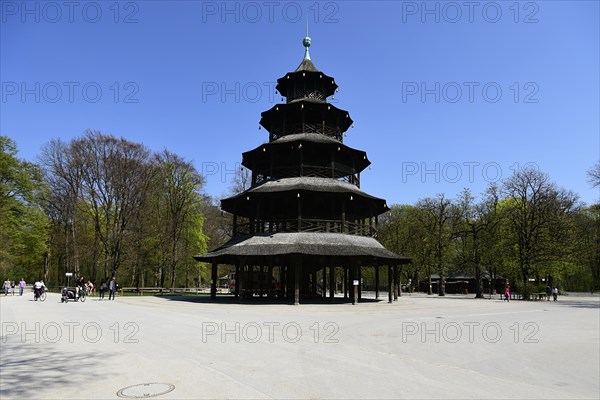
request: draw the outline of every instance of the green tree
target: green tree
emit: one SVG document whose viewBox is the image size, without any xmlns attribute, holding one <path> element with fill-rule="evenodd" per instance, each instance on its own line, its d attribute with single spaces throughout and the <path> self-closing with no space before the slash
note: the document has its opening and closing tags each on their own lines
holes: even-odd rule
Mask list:
<svg viewBox="0 0 600 400">
<path fill-rule="evenodd" d="M 156 198 L 156 210 L 161 222 L 161 242 L 165 265 L 169 271 L 171 287 L 175 287 L 177 266 L 184 260 L 190 261 L 193 255 L 206 251 L 206 238 L 202 232 L 204 219 L 201 210 L 203 179 L 193 165 L 175 154 L 166 150 L 156 156 L 156 160 L 158 171 L 155 181 L 158 185 L 158 190 L 154 191 Z M 165 274 L 161 275 L 161 286 L 164 286 Z M 189 284 L 188 277 L 185 284 Z"/>
<path fill-rule="evenodd" d="M 3 276 L 12 280 L 17 280 L 23 277 L 27 279 L 38 279 L 45 275 L 44 263 L 47 252 L 48 228 L 48 222 L 39 205 L 39 197 L 43 187 L 41 174 L 37 166 L 29 162 L 19 159 L 16 143 L 11 139 L 5 136 L 0 136 L 0 270 Z"/>
<path fill-rule="evenodd" d="M 490 185 L 487 190 L 483 199 L 478 203 L 475 198 L 471 193 L 469 189 L 465 189 L 458 198 L 456 204 L 458 212 L 457 219 L 456 232 L 463 244 L 462 258 L 465 265 L 474 272 L 476 284 L 476 298 L 483 298 L 483 284 L 482 279 L 484 270 L 483 261 L 492 257 L 487 257 L 494 249 L 494 245 L 496 233 L 496 228 L 499 222 L 498 209 L 498 203 L 499 199 L 496 185 Z"/>
<path fill-rule="evenodd" d="M 592 292 L 600 290 L 600 203 L 583 208 L 574 215 L 575 229 L 575 234 L 573 238 L 575 249 L 575 257 L 578 264 L 588 269 L 591 276 L 590 288 Z"/>
</svg>

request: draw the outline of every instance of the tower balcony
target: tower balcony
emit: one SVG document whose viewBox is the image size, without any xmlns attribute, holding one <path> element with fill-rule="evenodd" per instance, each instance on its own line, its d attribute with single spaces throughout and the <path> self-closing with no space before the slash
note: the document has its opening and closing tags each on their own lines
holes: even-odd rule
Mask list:
<svg viewBox="0 0 600 400">
<path fill-rule="evenodd" d="M 233 236 L 238 236 L 265 233 L 273 234 L 278 233 L 306 232 L 319 233 L 343 233 L 358 236 L 363 236 L 377 238 L 377 229 L 369 223 L 357 222 L 351 222 L 339 220 L 312 219 L 304 218 L 295 218 L 297 219 L 265 220 L 257 220 L 252 222 L 237 224 L 234 226 Z"/>
<path fill-rule="evenodd" d="M 322 122 L 316 123 L 305 122 L 303 123 L 289 123 L 284 126 L 273 126 L 270 132 L 270 141 L 276 140 L 284 136 L 296 134 L 320 134 L 337 140 L 343 143 L 343 132 L 337 127 Z"/>
<path fill-rule="evenodd" d="M 308 177 L 325 178 L 329 178 L 352 184 L 359 188 L 360 188 L 360 173 L 354 173 L 340 170 L 335 168 L 321 166 L 303 165 L 298 166 L 278 167 L 270 168 L 253 172 L 252 187 L 258 186 L 272 180 L 278 180 L 284 178 Z"/>
</svg>

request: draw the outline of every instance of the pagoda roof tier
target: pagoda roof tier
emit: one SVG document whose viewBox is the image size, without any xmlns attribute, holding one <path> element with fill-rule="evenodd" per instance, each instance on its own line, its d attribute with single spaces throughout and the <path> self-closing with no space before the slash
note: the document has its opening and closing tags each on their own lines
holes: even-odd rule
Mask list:
<svg viewBox="0 0 600 400">
<path fill-rule="evenodd" d="M 297 69 L 278 79 L 276 89 L 280 94 L 292 100 L 300 98 L 311 98 L 325 102 L 326 98 L 333 95 L 338 87 L 333 78 L 317 70 L 311 60 L 303 60 Z"/>
<path fill-rule="evenodd" d="M 284 257 L 294 255 L 316 256 L 329 258 L 329 261 L 340 261 L 344 259 L 351 259 L 363 265 L 382 265 L 387 263 L 406 264 L 412 262 L 409 258 L 400 256 L 387 250 L 374 238 L 337 233 L 321 233 L 300 232 L 296 233 L 277 233 L 273 234 L 265 233 L 235 237 L 225 244 L 210 253 L 194 256 L 197 261 L 234 264 L 239 261 L 241 257 L 249 257 L 248 261 L 254 261 L 265 264 L 269 257 L 279 257 L 279 262 L 284 263 L 290 262 Z"/>
<path fill-rule="evenodd" d="M 328 103 L 323 103 L 304 100 L 290 103 L 278 104 L 261 114 L 260 125 L 272 134 L 270 141 L 290 134 L 307 133 L 317 133 L 332 137 L 342 142 L 342 134 L 354 123 L 347 111 L 338 108 Z"/>
<path fill-rule="evenodd" d="M 332 138 L 319 134 L 307 133 L 284 136 L 272 142 L 263 144 L 253 149 L 242 154 L 242 165 L 251 170 L 261 172 L 269 169 L 272 161 L 275 169 L 282 164 L 288 165 L 300 157 L 298 153 L 301 148 L 306 155 L 313 155 L 322 160 L 323 167 L 330 171 L 331 153 L 333 152 L 336 163 L 340 163 L 354 168 L 354 173 L 359 173 L 369 166 L 371 163 L 368 159 L 366 152 L 349 147 Z"/>
<path fill-rule="evenodd" d="M 256 215 L 257 206 L 263 205 L 263 217 L 268 213 L 267 217 L 278 218 L 297 216 L 297 198 L 302 197 L 306 206 L 303 210 L 304 215 L 318 216 L 320 212 L 326 215 L 332 215 L 341 214 L 342 208 L 347 206 L 347 211 L 365 218 L 381 214 L 389 210 L 385 200 L 368 194 L 362 191 L 356 186 L 350 183 L 329 178 L 309 177 L 297 177 L 268 181 L 239 194 L 222 200 L 221 207 L 224 211 L 253 219 Z M 331 200 L 335 210 L 325 208 L 326 200 Z M 310 203 L 312 208 L 307 208 Z"/>
</svg>

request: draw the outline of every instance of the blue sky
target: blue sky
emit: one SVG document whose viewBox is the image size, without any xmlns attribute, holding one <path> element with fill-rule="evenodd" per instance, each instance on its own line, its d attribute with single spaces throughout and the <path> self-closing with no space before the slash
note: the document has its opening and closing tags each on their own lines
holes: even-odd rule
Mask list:
<svg viewBox="0 0 600 400">
<path fill-rule="evenodd" d="M 258 129 L 260 113 L 282 99 L 272 91 L 276 79 L 295 69 L 302 59 L 306 18 L 312 39 L 311 56 L 317 68 L 334 77 L 340 88 L 334 99 L 336 106 L 349 111 L 356 124 L 344 139 L 347 145 L 367 151 L 373 166 L 362 174 L 362 189 L 393 203 L 409 203 L 443 192 L 452 198 L 466 186 L 479 195 L 489 182 L 508 177 L 516 169 L 532 165 L 548 173 L 558 185 L 574 191 L 587 203 L 597 202 L 600 194 L 587 183 L 586 172 L 600 157 L 599 94 L 599 1 L 477 2 L 348 1 L 300 2 L 125 1 L 27 2 L 2 0 L 0 38 L 0 133 L 16 140 L 22 157 L 34 161 L 42 145 L 52 138 L 70 139 L 90 128 L 146 144 L 152 151 L 167 148 L 192 161 L 207 178 L 206 192 L 217 197 L 225 194 L 234 170 L 241 162 L 241 153 L 267 141 L 267 131 Z"/>
</svg>

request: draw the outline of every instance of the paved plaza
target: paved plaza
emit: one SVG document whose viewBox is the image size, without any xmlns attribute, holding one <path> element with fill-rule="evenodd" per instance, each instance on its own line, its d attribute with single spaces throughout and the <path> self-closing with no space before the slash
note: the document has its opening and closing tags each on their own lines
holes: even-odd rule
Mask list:
<svg viewBox="0 0 600 400">
<path fill-rule="evenodd" d="M 121 389 L 128 388 L 120 395 L 145 397 L 162 392 L 156 399 L 235 398 L 343 399 L 354 398 L 527 398 L 536 399 L 581 398 L 599 399 L 600 395 L 600 298 L 591 296 L 561 296 L 558 302 L 503 302 L 497 299 L 476 300 L 471 297 L 406 295 L 392 304 L 367 299 L 358 305 L 318 303 L 297 306 L 257 303 L 240 304 L 224 297 L 212 304 L 207 297 L 118 297 L 114 302 L 91 297 L 84 303 L 61 304 L 59 294 L 50 294 L 45 302 L 34 302 L 31 292 L 23 296 L 0 296 L 1 325 L 0 394 L 1 399 L 58 398 L 112 399 Z"/>
</svg>

